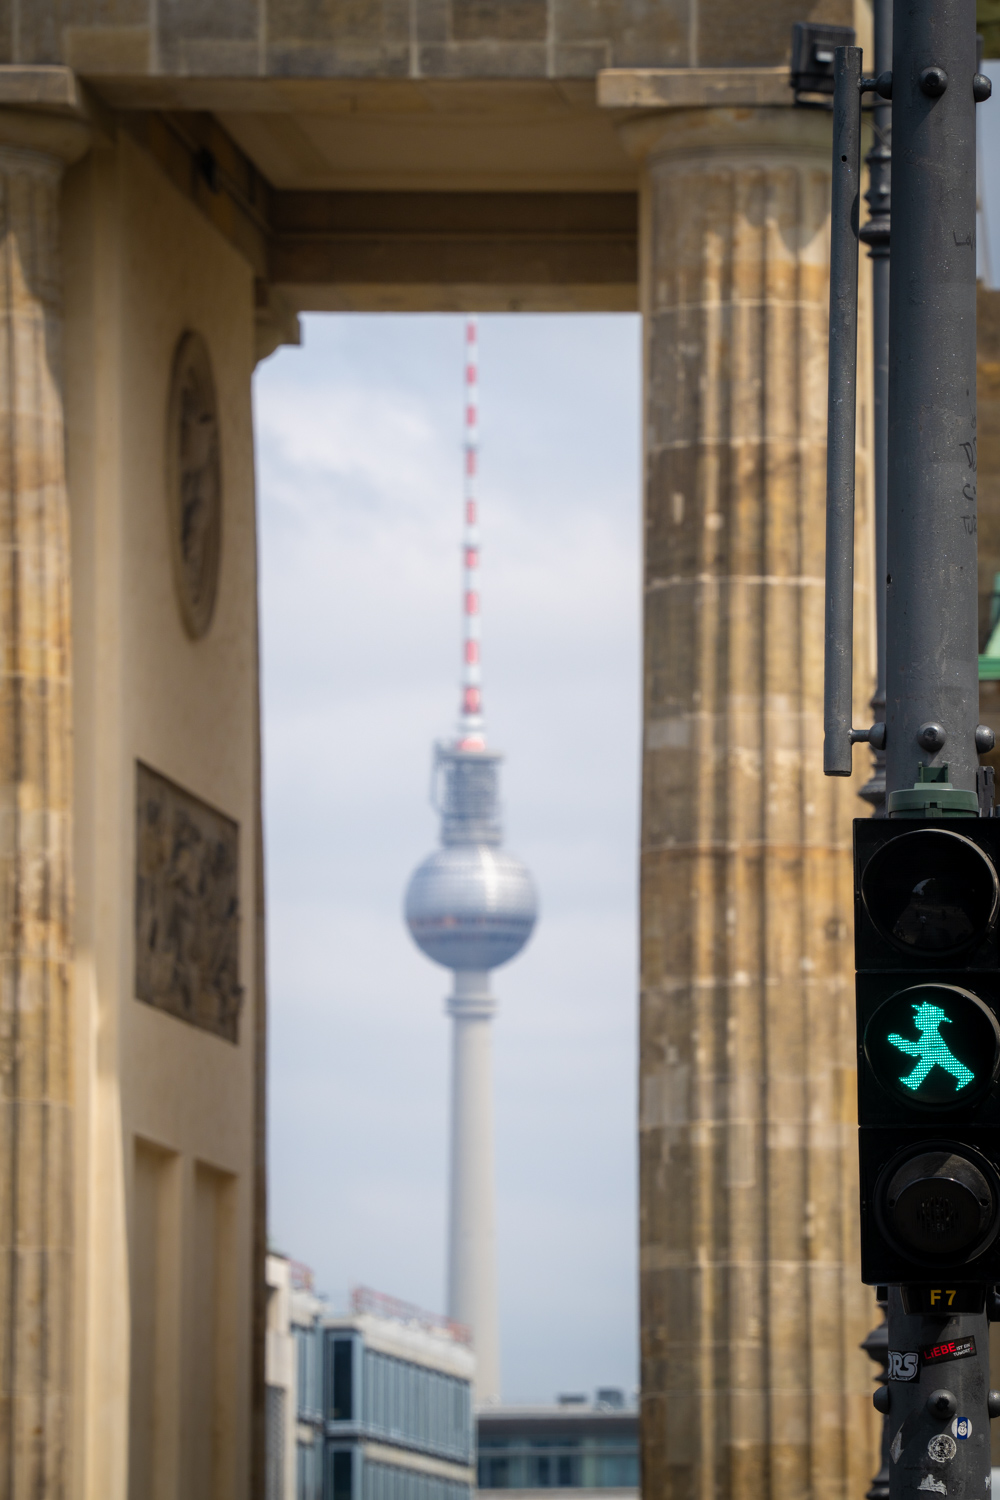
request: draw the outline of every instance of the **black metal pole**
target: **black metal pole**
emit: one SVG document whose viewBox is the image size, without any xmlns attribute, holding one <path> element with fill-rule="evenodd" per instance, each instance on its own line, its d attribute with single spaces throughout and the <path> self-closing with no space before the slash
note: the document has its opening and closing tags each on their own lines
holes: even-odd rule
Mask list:
<svg viewBox="0 0 1000 1500">
<path fill-rule="evenodd" d="M 865 159 L 869 169 L 869 184 L 866 196 L 870 215 L 859 236 L 867 245 L 872 267 L 872 317 L 875 601 L 876 617 L 876 686 L 871 702 L 874 723 L 885 722 L 885 611 L 889 340 L 889 270 L 891 211 L 891 103 L 876 93 L 873 114 L 873 144 Z M 892 72 L 892 0 L 876 0 L 873 7 L 875 76 Z M 883 1367 L 878 1379 L 881 1386 L 887 1385 L 888 1340 L 885 1288 L 879 1288 L 882 1322 L 870 1332 L 862 1348 Z M 884 744 L 874 749 L 874 772 L 859 794 L 872 805 L 874 817 L 886 817 L 885 768 Z M 881 1463 L 864 1500 L 889 1500 L 889 1417 L 882 1415 Z"/>
<path fill-rule="evenodd" d="M 889 1430 L 889 1500 L 927 1500 L 928 1493 L 946 1496 L 991 1496 L 989 1381 L 989 1325 L 985 1314 L 962 1313 L 950 1318 L 913 1310 L 915 1298 L 908 1299 L 905 1289 L 890 1285 L 888 1305 L 889 1384 L 878 1394 L 887 1398 L 879 1405 L 887 1411 Z"/>
<path fill-rule="evenodd" d="M 865 196 L 871 213 L 859 236 L 868 247 L 872 266 L 873 433 L 876 645 L 876 687 L 871 703 L 875 723 L 885 720 L 885 643 L 886 519 L 888 452 L 889 270 L 891 195 L 891 149 L 892 103 L 876 94 L 873 115 L 873 144 L 865 159 L 869 169 L 869 186 Z M 875 76 L 892 73 L 892 0 L 876 0 L 873 8 Z M 859 794 L 873 806 L 873 816 L 885 816 L 885 748 L 875 748 L 873 775 Z"/>
<path fill-rule="evenodd" d="M 892 81 L 893 132 L 886 603 L 886 777 L 889 816 L 976 815 L 978 682 L 976 515 L 976 303 L 975 0 L 894 0 Z M 988 1496 L 990 1489 L 988 1322 L 983 1313 L 932 1313 L 914 1292 L 892 1286 L 888 1304 L 889 1376 L 885 1402 L 891 1429 L 890 1500 L 927 1500 L 927 1494 Z M 926 1353 L 973 1339 L 975 1355 L 933 1361 Z"/>
<path fill-rule="evenodd" d="M 890 328 L 886 622 L 886 768 L 889 812 L 918 814 L 932 803 L 952 814 L 976 815 L 978 680 L 976 515 L 976 323 L 975 0 L 894 0 L 892 84 L 893 134 L 893 251 L 890 261 Z M 933 800 L 926 782 L 937 781 Z"/>
<path fill-rule="evenodd" d="M 880 1368 L 876 1379 L 880 1387 L 886 1387 L 888 1383 L 888 1328 L 886 1317 L 888 1287 L 878 1287 L 878 1299 L 882 1314 L 882 1322 L 869 1333 L 861 1347 Z M 889 1482 L 890 1455 L 889 1450 L 890 1437 L 888 1416 L 883 1416 L 879 1471 L 873 1478 L 864 1500 L 889 1500 L 890 1493 Z"/>
</svg>

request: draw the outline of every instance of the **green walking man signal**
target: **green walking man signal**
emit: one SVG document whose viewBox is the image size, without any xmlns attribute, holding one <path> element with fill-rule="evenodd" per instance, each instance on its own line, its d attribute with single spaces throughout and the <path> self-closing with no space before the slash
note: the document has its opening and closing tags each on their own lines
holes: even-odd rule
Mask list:
<svg viewBox="0 0 1000 1500">
<path fill-rule="evenodd" d="M 915 1027 L 919 1034 L 918 1041 L 911 1041 L 896 1032 L 889 1033 L 889 1040 L 894 1046 L 907 1055 L 920 1058 L 920 1062 L 908 1075 L 900 1077 L 899 1082 L 914 1091 L 918 1089 L 934 1067 L 939 1066 L 955 1077 L 957 1092 L 974 1079 L 975 1074 L 955 1057 L 940 1032 L 940 1026 L 951 1019 L 943 1009 L 927 1002 L 913 1006 Z"/>
</svg>

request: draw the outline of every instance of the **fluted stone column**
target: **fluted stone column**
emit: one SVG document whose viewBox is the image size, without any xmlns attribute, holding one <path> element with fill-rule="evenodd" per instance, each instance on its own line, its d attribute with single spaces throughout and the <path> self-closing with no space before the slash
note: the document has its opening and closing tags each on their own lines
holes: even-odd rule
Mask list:
<svg viewBox="0 0 1000 1500">
<path fill-rule="evenodd" d="M 64 164 L 85 149 L 87 132 L 75 122 L 0 110 L 0 1493 L 8 1500 L 46 1500 L 66 1494 L 68 1466 L 72 1248 L 71 1017 L 71 745 L 69 548 L 60 357 L 62 320 L 58 226 L 59 186 Z"/>
<path fill-rule="evenodd" d="M 646 361 L 645 745 L 642 840 L 641 1217 L 643 1447 L 645 1500 L 782 1500 L 862 1496 L 876 1464 L 877 1429 L 866 1357 L 857 1347 L 874 1321 L 874 1303 L 858 1274 L 850 819 L 865 812 L 854 785 L 822 776 L 823 582 L 829 211 L 829 115 L 777 108 L 682 110 L 639 118 L 625 127 L 626 141 L 644 161 L 642 241 Z M 859 653 L 859 716 L 873 680 L 869 653 Z M 860 600 L 859 635 L 865 638 L 870 610 Z M 869 772 L 869 757 L 858 753 L 858 787 Z M 869 530 L 862 482 L 859 536 Z"/>
</svg>

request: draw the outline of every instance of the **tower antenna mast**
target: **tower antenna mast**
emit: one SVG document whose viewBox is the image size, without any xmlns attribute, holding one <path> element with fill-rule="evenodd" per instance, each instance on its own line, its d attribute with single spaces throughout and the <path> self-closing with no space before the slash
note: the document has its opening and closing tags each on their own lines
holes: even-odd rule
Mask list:
<svg viewBox="0 0 1000 1500">
<path fill-rule="evenodd" d="M 479 570 L 478 475 L 479 430 L 478 423 L 478 320 L 471 315 L 466 322 L 465 340 L 464 476 L 463 567 L 463 652 L 460 726 L 457 748 L 472 751 L 485 749 L 481 683 L 481 628 Z"/>
</svg>

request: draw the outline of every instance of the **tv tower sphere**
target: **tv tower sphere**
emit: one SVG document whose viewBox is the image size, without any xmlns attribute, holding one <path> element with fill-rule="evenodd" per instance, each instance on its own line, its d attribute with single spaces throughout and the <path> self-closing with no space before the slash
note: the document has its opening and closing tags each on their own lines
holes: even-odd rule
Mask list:
<svg viewBox="0 0 1000 1500">
<path fill-rule="evenodd" d="M 443 847 L 431 854 L 414 872 L 406 894 L 405 917 L 414 941 L 430 959 L 452 970 L 485 972 L 500 966 L 519 954 L 531 935 L 538 911 L 535 889 L 527 868 L 516 856 L 499 848 L 501 837 L 497 821 L 467 815 L 469 773 L 491 780 L 494 799 L 499 756 L 484 751 L 460 752 L 442 746 L 437 749 L 437 768 L 445 778 Z"/>
<path fill-rule="evenodd" d="M 416 944 L 430 959 L 453 971 L 455 985 L 446 1005 L 452 1020 L 451 1116 L 447 1303 L 449 1316 L 471 1328 L 476 1355 L 476 1400 L 482 1406 L 500 1400 L 498 1313 L 495 1260 L 491 1026 L 497 1003 L 490 991 L 490 971 L 513 959 L 527 943 L 537 918 L 537 901 L 531 876 L 519 859 L 503 850 L 499 811 L 499 754 L 486 748 L 480 686 L 479 546 L 476 489 L 478 426 L 476 321 L 470 318 L 466 332 L 466 375 L 464 539 L 464 622 L 461 714 L 457 738 L 435 748 L 432 802 L 441 818 L 441 847 L 424 860 L 411 877 L 405 899 L 405 919 Z"/>
</svg>

